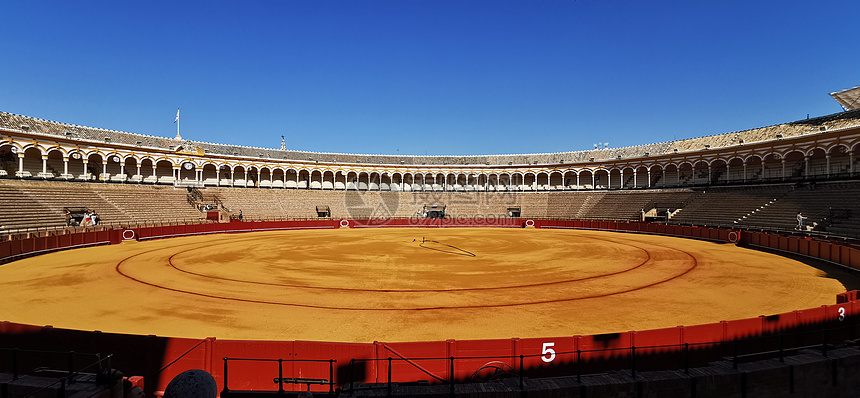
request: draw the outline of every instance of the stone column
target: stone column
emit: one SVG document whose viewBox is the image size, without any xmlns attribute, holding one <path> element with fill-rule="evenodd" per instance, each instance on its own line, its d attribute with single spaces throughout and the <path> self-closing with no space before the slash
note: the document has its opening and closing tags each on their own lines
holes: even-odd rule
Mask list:
<svg viewBox="0 0 860 398">
<path fill-rule="evenodd" d="M 782 171 L 782 175 L 781 179 L 784 180 L 786 179 L 786 175 L 785 170 L 786 161 L 783 157 L 781 161 Z"/>
</svg>

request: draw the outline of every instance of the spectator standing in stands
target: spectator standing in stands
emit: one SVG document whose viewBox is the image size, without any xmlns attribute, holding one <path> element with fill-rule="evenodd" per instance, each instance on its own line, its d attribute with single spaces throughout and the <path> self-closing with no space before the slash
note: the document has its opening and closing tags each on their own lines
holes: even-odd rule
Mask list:
<svg viewBox="0 0 860 398">
<path fill-rule="evenodd" d="M 90 219 L 92 226 L 96 226 L 98 222 L 98 217 L 97 213 L 93 212 L 90 217 Z"/>
<path fill-rule="evenodd" d="M 797 221 L 797 225 L 796 229 L 801 230 L 803 230 L 803 220 L 807 218 L 808 217 L 803 216 L 801 212 L 798 212 L 796 216 Z"/>
<path fill-rule="evenodd" d="M 240 209 L 238 217 L 239 221 L 242 221 L 243 219 L 243 217 L 242 210 Z"/>
<path fill-rule="evenodd" d="M 67 209 L 65 212 L 66 226 L 70 226 L 71 224 L 71 215 L 69 210 Z"/>
</svg>

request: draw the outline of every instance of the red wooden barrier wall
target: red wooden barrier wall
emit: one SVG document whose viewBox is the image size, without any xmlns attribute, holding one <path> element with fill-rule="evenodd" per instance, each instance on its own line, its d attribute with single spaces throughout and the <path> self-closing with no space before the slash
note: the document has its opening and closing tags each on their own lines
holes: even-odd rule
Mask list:
<svg viewBox="0 0 860 398">
<path fill-rule="evenodd" d="M 470 378 L 485 365 L 493 363 L 514 371 L 520 370 L 520 355 L 524 355 L 523 366 L 526 371 L 576 362 L 578 349 L 583 361 L 626 357 L 634 346 L 641 352 L 660 352 L 677 351 L 685 342 L 695 346 L 725 342 L 778 331 L 802 325 L 809 325 L 851 316 L 860 316 L 860 303 L 857 299 L 857 292 L 849 292 L 839 296 L 852 301 L 776 315 L 727 321 L 709 324 L 598 335 L 518 339 L 470 340 L 455 340 L 424 342 L 373 343 L 365 344 L 291 341 L 245 341 L 208 339 L 204 341 L 188 339 L 171 339 L 164 364 L 178 360 L 164 371 L 159 390 L 163 390 L 171 379 L 183 370 L 197 368 L 209 371 L 223 388 L 223 357 L 336 360 L 334 379 L 338 385 L 347 384 L 350 378 L 346 371 L 351 360 L 355 359 L 360 370 L 351 376 L 354 382 L 387 382 L 390 356 L 392 380 L 398 382 L 425 380 L 432 382 L 447 382 L 451 376 L 451 357 L 455 357 L 453 376 L 461 380 Z M 277 374 L 277 363 L 263 363 L 231 361 L 229 365 L 229 388 L 247 390 L 273 390 L 277 388 L 270 379 Z M 284 377 L 329 379 L 329 363 L 284 362 Z M 327 391 L 328 386 L 312 386 L 313 391 Z"/>
</svg>

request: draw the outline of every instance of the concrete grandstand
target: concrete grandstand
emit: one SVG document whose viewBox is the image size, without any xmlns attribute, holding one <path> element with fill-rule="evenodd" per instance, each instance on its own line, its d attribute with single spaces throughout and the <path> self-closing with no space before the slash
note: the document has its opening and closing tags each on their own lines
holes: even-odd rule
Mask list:
<svg viewBox="0 0 860 398">
<path fill-rule="evenodd" d="M 824 230 L 855 237 L 859 214 L 856 201 L 844 201 L 858 189 L 853 182 L 860 171 L 856 155 L 860 141 L 860 111 L 854 110 L 831 115 L 730 133 L 629 147 L 555 153 L 470 156 L 410 156 L 319 153 L 236 146 L 150 136 L 74 125 L 0 112 L 0 174 L 4 198 L 24 212 L 0 215 L 0 233 L 13 234 L 35 228 L 63 227 L 62 207 L 88 205 L 100 214 L 105 225 L 147 222 L 193 222 L 206 217 L 199 212 L 200 205 L 218 203 L 223 210 L 242 211 L 248 219 L 281 219 L 317 217 L 316 205 L 330 206 L 332 218 L 362 215 L 372 205 L 349 203 L 341 192 L 366 193 L 346 198 L 398 204 L 374 215 L 387 218 L 408 217 L 430 202 L 451 204 L 449 215 L 464 217 L 479 215 L 504 216 L 509 206 L 521 207 L 523 217 L 630 220 L 659 216 L 672 223 L 787 228 L 800 210 Z M 141 195 L 158 200 L 140 202 Z M 189 189 L 188 196 L 174 188 Z"/>
<path fill-rule="evenodd" d="M 0 264 L 54 250 L 176 236 L 255 230 L 254 223 L 270 229 L 334 228 L 414 225 L 487 226 L 588 229 L 681 236 L 803 255 L 856 274 L 860 266 L 860 159 L 860 109 L 835 114 L 736 132 L 627 147 L 551 153 L 460 156 L 424 156 L 323 153 L 249 147 L 167 138 L 82 126 L 0 112 L 0 244 Z M 860 383 L 842 381 L 856 369 L 860 352 L 856 347 L 860 298 L 851 291 L 839 295 L 837 305 L 758 318 L 718 322 L 696 328 L 642 332 L 640 336 L 654 336 L 651 345 L 670 344 L 673 349 L 644 351 L 671 370 L 646 380 L 636 378 L 636 332 L 568 337 L 577 349 L 563 353 L 570 361 L 558 367 L 545 367 L 548 350 L 530 356 L 535 365 L 527 374 L 523 362 L 530 359 L 525 340 L 495 342 L 489 356 L 502 362 L 503 386 L 464 387 L 470 373 L 488 373 L 486 368 L 454 368 L 455 356 L 477 355 L 455 350 L 453 342 L 432 342 L 446 350 L 441 364 L 419 366 L 410 362 L 409 345 L 377 343 L 360 349 L 375 353 L 372 373 L 355 389 L 347 344 L 312 352 L 319 364 L 311 376 L 276 377 L 277 390 L 283 395 L 283 383 L 304 384 L 317 395 L 374 396 L 465 396 L 498 387 L 490 396 L 596 395 L 621 391 L 641 395 L 649 391 L 665 396 L 704 395 L 721 392 L 719 383 L 705 384 L 716 376 L 738 385 L 737 395 L 745 397 L 748 388 L 774 392 L 815 392 L 824 387 L 795 380 L 795 371 L 763 361 L 783 357 L 784 333 L 793 339 L 788 361 L 809 381 L 826 370 L 827 394 L 850 397 Z M 160 380 L 147 387 L 148 394 L 162 393 L 166 381 L 160 373 L 200 346 L 206 350 L 207 371 L 225 366 L 215 377 L 223 396 L 250 396 L 227 390 L 227 356 L 237 356 L 213 339 L 201 341 L 126 336 L 111 348 L 147 353 L 146 378 Z M 0 333 L 32 332 L 37 338 L 7 338 L 9 344 L 54 344 L 58 338 L 91 342 L 101 337 L 79 337 L 76 331 L 53 331 L 34 326 L 0 323 Z M 704 329 L 697 365 L 723 359 L 733 371 L 703 370 L 697 382 L 672 355 L 689 357 L 690 343 Z M 102 218 L 98 226 L 71 227 L 64 215 L 65 208 L 90 208 Z M 390 356 L 411 370 L 392 388 L 392 360 Z M 435 206 L 445 209 L 445 220 L 422 220 L 422 213 Z M 768 391 L 769 379 L 791 372 L 791 383 Z M 590 360 L 592 378 L 582 382 L 580 365 Z M 738 371 L 738 352 L 749 357 L 747 370 Z M 583 347 L 607 349 L 583 360 Z M 257 341 L 253 353 L 261 355 L 271 347 Z M 425 374 L 449 375 L 428 383 Z M 759 348 L 756 338 L 767 339 L 767 349 Z M 599 345 L 608 340 L 625 340 L 619 345 Z M 501 356 L 495 346 L 513 347 Z M 678 385 L 660 385 L 659 377 Z M 155 350 L 171 354 L 156 359 Z M 796 220 L 805 215 L 802 229 Z"/>
</svg>

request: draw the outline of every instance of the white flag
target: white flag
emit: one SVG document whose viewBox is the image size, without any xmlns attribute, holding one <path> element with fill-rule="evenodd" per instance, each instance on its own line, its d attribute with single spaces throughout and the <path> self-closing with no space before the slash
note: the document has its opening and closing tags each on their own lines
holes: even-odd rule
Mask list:
<svg viewBox="0 0 860 398">
<path fill-rule="evenodd" d="M 179 119 L 179 109 L 177 109 L 176 117 L 175 118 L 174 123 L 177 123 Z"/>
</svg>

